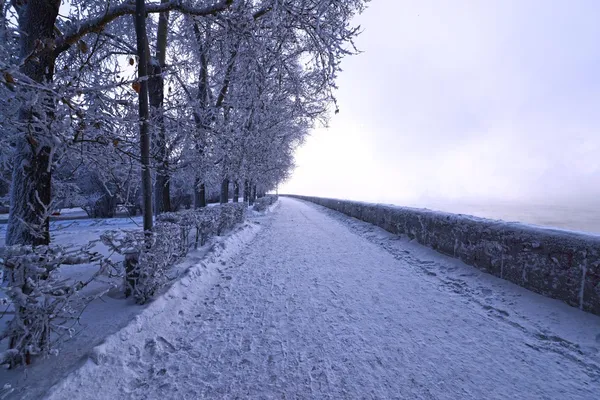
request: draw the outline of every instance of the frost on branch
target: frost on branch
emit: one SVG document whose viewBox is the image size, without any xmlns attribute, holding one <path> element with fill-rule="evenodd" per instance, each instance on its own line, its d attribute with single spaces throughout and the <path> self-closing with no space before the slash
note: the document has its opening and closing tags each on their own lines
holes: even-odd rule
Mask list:
<svg viewBox="0 0 600 400">
<path fill-rule="evenodd" d="M 172 223 L 165 222 L 156 225 L 155 230 L 148 235 L 141 231 L 109 231 L 104 233 L 101 238 L 103 242 L 114 251 L 125 256 L 124 266 L 125 272 L 125 296 L 133 296 L 138 304 L 144 304 L 162 287 L 169 281 L 167 272 L 179 257 L 176 240 L 180 231 L 179 227 Z"/>
<path fill-rule="evenodd" d="M 132 231 L 114 230 L 105 232 L 101 237 L 102 242 L 113 251 L 125 256 L 123 268 L 124 272 L 125 295 L 134 297 L 137 303 L 143 304 L 150 300 L 158 291 L 170 281 L 169 270 L 193 248 L 203 245 L 210 236 L 219 235 L 233 228 L 236 224 L 244 221 L 246 214 L 246 206 L 242 203 L 232 204 L 214 207 L 161 214 L 158 218 L 153 231 L 149 234 L 139 231 Z M 118 268 L 111 260 L 105 259 L 106 263 Z"/>
<path fill-rule="evenodd" d="M 90 263 L 101 260 L 98 254 L 90 251 L 95 243 L 91 242 L 87 245 L 74 249 L 62 246 L 10 246 L 3 249 L 1 262 L 6 278 L 3 288 L 9 300 L 9 306 L 14 312 L 14 317 L 8 324 L 0 339 L 9 341 L 9 350 L 0 355 L 0 364 L 8 364 L 12 367 L 21 364 L 30 364 L 32 356 L 45 356 L 57 353 L 57 344 L 64 338 L 69 337 L 74 333 L 73 328 L 85 306 L 92 299 L 80 295 L 80 291 L 102 272 L 102 268 L 86 282 L 75 282 L 59 279 L 56 273 L 60 265 Z"/>
</svg>

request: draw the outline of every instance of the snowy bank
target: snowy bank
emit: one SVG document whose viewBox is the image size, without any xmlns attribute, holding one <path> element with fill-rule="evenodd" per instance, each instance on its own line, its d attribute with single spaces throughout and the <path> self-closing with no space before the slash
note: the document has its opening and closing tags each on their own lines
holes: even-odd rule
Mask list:
<svg viewBox="0 0 600 400">
<path fill-rule="evenodd" d="M 254 222 L 247 222 L 243 226 L 239 226 L 224 240 L 215 243 L 207 257 L 187 270 L 184 276 L 172 286 L 161 296 L 152 302 L 126 326 L 118 332 L 107 337 L 103 343 L 93 349 L 84 364 L 53 387 L 47 394 L 48 399 L 82 398 L 111 399 L 121 398 L 125 395 L 121 391 L 123 382 L 136 374 L 131 363 L 123 361 L 126 354 L 138 359 L 143 364 L 150 353 L 154 356 L 167 355 L 176 347 L 178 343 L 171 343 L 168 339 L 172 330 L 179 327 L 178 322 L 184 318 L 197 314 L 198 301 L 204 298 L 210 289 L 232 278 L 224 273 L 227 266 L 255 236 L 260 229 L 260 225 Z M 155 371 L 158 375 L 167 374 L 166 370 Z"/>
<path fill-rule="evenodd" d="M 457 214 L 453 214 L 421 209 L 305 196 L 285 195 L 315 203 L 380 227 L 394 234 L 405 235 L 439 252 L 456 258 L 483 271 L 507 280 L 540 294 L 563 301 L 580 309 L 600 315 L 600 237 L 581 233 L 530 226 L 523 224 L 492 220 Z"/>
</svg>

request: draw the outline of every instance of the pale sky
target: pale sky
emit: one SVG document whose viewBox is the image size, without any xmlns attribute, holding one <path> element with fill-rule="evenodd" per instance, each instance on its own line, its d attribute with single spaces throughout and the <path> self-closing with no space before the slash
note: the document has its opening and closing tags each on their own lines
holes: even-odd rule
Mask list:
<svg viewBox="0 0 600 400">
<path fill-rule="evenodd" d="M 595 202 L 600 193 L 600 4 L 598 0 L 373 0 L 364 14 L 356 20 L 365 29 L 357 43 L 363 54 L 344 59 L 337 95 L 341 113 L 332 117 L 329 129 L 317 129 L 297 153 L 297 167 L 291 179 L 280 188 L 280 192 L 416 205 L 431 199 L 466 199 L 561 203 L 576 201 Z"/>
</svg>

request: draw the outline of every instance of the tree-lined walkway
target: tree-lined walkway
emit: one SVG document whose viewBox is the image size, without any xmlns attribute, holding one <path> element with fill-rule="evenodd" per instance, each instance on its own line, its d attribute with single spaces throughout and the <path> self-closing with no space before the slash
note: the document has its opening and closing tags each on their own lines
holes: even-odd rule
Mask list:
<svg viewBox="0 0 600 400">
<path fill-rule="evenodd" d="M 169 329 L 154 327 L 151 317 L 138 328 L 146 338 L 142 346 L 135 337 L 122 336 L 123 351 L 89 363 L 67 380 L 53 397 L 162 399 L 175 398 L 317 398 L 350 399 L 369 398 L 445 399 L 597 399 L 600 392 L 600 318 L 544 298 L 409 243 L 387 237 L 374 228 L 361 225 L 304 202 L 283 197 L 279 208 L 268 218 L 255 240 L 239 255 L 237 263 L 223 266 L 219 277 L 208 286 L 193 287 L 181 298 L 182 310 L 173 310 Z"/>
</svg>

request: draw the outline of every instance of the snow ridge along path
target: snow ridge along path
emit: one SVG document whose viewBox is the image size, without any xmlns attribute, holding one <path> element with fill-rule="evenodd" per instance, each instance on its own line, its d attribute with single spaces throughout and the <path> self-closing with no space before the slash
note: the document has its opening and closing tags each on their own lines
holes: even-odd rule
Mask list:
<svg viewBox="0 0 600 400">
<path fill-rule="evenodd" d="M 532 293 L 460 263 L 389 235 L 378 229 L 294 199 L 282 198 L 278 209 L 268 218 L 252 243 L 230 260 L 216 258 L 202 270 L 214 279 L 184 278 L 179 288 L 169 291 L 154 309 L 99 346 L 88 362 L 52 389 L 49 399 L 86 399 L 309 398 L 354 399 L 597 399 L 600 392 L 600 318 Z"/>
</svg>

